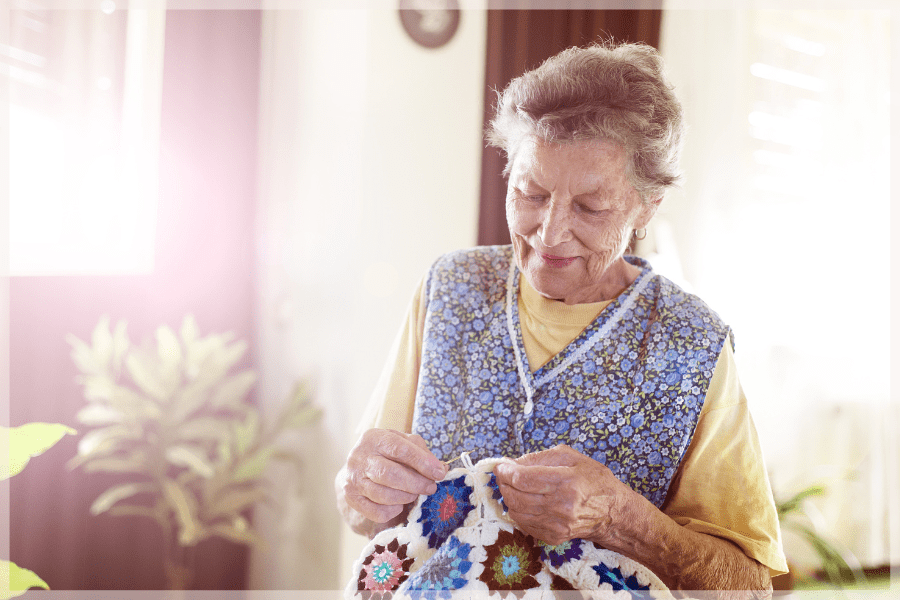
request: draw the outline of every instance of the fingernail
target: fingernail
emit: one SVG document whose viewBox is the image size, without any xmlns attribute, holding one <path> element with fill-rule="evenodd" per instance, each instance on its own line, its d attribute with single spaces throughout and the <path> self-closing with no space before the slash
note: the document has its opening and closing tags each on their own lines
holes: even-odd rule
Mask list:
<svg viewBox="0 0 900 600">
<path fill-rule="evenodd" d="M 433 474 L 432 477 L 437 480 L 444 478 L 447 472 L 447 468 L 444 464 L 439 467 L 435 467 L 433 470 Z"/>
</svg>

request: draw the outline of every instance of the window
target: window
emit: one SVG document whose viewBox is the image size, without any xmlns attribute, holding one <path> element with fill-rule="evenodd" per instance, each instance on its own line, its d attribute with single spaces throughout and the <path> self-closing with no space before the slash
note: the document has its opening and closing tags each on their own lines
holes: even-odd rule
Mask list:
<svg viewBox="0 0 900 600">
<path fill-rule="evenodd" d="M 881 566 L 896 558 L 897 544 L 887 533 L 897 518 L 887 507 L 900 505 L 900 480 L 893 457 L 899 455 L 897 411 L 890 408 L 890 222 L 890 12 L 865 10 L 715 11 L 668 10 L 663 20 L 661 48 L 686 111 L 689 129 L 683 160 L 687 180 L 663 218 L 672 221 L 681 269 L 695 292 L 721 314 L 735 331 L 739 372 L 760 434 L 776 495 L 782 497 L 818 481 L 829 485 L 828 497 L 816 500 L 831 535 L 846 544 L 865 566 Z M 803 563 L 797 547 L 785 540 L 789 557 Z"/>
<path fill-rule="evenodd" d="M 17 0 L 10 12 L 10 42 L 0 48 L 10 89 L 10 274 L 17 275 L 144 273 L 152 271 L 155 230 L 156 179 L 164 20 L 164 9 L 122 11 L 110 0 L 96 10 L 60 10 L 43 1 Z"/>
</svg>

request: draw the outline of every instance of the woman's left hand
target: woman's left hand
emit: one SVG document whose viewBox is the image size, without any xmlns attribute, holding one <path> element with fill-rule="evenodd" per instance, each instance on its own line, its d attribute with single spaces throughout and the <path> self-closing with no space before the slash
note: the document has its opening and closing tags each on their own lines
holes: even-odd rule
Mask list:
<svg viewBox="0 0 900 600">
<path fill-rule="evenodd" d="M 551 449 L 523 456 L 512 463 L 499 463 L 494 470 L 509 516 L 521 530 L 548 544 L 557 545 L 574 538 L 588 539 L 600 543 L 620 517 L 629 494 L 636 493 L 618 480 L 606 466 L 565 445 L 560 445 Z"/>
</svg>

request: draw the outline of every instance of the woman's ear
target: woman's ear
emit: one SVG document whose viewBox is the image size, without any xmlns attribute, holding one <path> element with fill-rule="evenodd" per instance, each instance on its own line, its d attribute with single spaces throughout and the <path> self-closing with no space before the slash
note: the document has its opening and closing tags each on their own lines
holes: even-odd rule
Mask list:
<svg viewBox="0 0 900 600">
<path fill-rule="evenodd" d="M 660 196 L 653 200 L 644 203 L 641 212 L 636 220 L 634 228 L 639 229 L 646 228 L 652 218 L 655 214 L 664 197 L 661 194 Z"/>
</svg>

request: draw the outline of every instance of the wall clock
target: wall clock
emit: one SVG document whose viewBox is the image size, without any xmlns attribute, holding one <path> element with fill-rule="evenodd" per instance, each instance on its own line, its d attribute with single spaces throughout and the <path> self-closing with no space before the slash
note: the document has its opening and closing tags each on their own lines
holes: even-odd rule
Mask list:
<svg viewBox="0 0 900 600">
<path fill-rule="evenodd" d="M 402 25 L 411 38 L 422 46 L 429 48 L 438 48 L 449 42 L 455 34 L 460 22 L 460 12 L 458 0 L 399 0 L 399 14 Z"/>
</svg>

